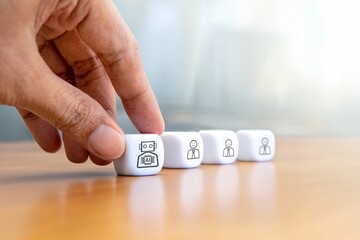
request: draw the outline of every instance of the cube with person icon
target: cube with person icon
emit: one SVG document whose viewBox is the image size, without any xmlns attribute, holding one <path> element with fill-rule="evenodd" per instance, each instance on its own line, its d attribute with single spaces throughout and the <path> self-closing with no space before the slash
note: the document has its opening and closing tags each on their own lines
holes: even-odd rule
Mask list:
<svg viewBox="0 0 360 240">
<path fill-rule="evenodd" d="M 239 147 L 238 160 L 243 161 L 268 161 L 274 159 L 275 149 L 275 136 L 271 131 L 267 130 L 242 130 L 237 132 L 238 139 L 239 143 Z"/>
<path fill-rule="evenodd" d="M 204 157 L 202 163 L 205 164 L 226 164 L 233 163 L 236 159 L 238 155 L 238 141 L 237 136 L 234 131 L 226 130 L 203 130 L 199 132 L 203 139 L 204 145 Z"/>
<path fill-rule="evenodd" d="M 165 153 L 164 152 L 165 159 L 164 164 L 164 168 L 191 168 L 198 167 L 201 163 L 203 156 L 204 152 L 203 141 L 199 133 L 195 132 L 164 132 L 161 136 L 164 145 Z"/>
</svg>

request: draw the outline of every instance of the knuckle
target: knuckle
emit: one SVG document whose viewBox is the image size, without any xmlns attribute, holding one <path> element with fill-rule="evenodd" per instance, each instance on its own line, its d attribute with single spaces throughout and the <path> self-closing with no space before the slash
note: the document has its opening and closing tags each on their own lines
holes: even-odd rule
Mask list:
<svg viewBox="0 0 360 240">
<path fill-rule="evenodd" d="M 122 40 L 121 42 L 115 50 L 110 53 L 100 53 L 98 54 L 101 59 L 102 62 L 106 68 L 110 68 L 121 64 L 125 59 L 129 58 L 129 56 L 133 57 L 134 56 L 138 56 L 139 54 L 139 49 L 138 44 L 135 38 L 133 37 L 127 37 L 126 40 Z"/>
<path fill-rule="evenodd" d="M 95 114 L 93 114 L 95 111 L 94 107 L 91 104 L 82 94 L 76 94 L 75 98 L 71 98 L 76 100 L 71 102 L 64 110 L 63 114 L 59 116 L 56 120 L 56 124 L 61 131 L 66 132 L 72 135 L 82 136 L 86 136 L 91 133 L 92 126 L 96 121 Z"/>
<path fill-rule="evenodd" d="M 140 90 L 131 93 L 126 96 L 123 97 L 122 101 L 126 103 L 132 102 L 136 101 L 147 94 L 149 94 L 150 88 L 151 87 L 147 85 L 142 89 L 138 89 Z"/>
<path fill-rule="evenodd" d="M 55 74 L 60 78 L 72 85 L 76 85 L 75 84 L 73 77 L 73 74 L 71 70 L 67 70 L 67 71 L 56 72 Z"/>
<path fill-rule="evenodd" d="M 38 116 L 33 113 L 29 111 L 25 111 L 21 113 L 20 113 L 25 122 L 31 122 L 38 119 Z"/>
<path fill-rule="evenodd" d="M 58 37 L 66 31 L 70 31 L 74 29 L 80 23 L 85 19 L 94 6 L 96 1 L 80 0 L 65 0 L 61 1 L 55 1 L 54 6 L 50 5 L 52 10 L 49 14 L 49 9 L 45 8 L 46 11 L 39 11 L 37 14 L 35 24 L 35 28 L 38 29 L 47 30 L 43 32 L 48 39 L 52 39 Z"/>
<path fill-rule="evenodd" d="M 75 62 L 72 67 L 73 67 L 74 75 L 77 80 L 78 87 L 81 87 L 89 84 L 93 81 L 101 79 L 102 77 L 106 75 L 106 72 L 102 64 L 100 59 L 96 56 L 92 57 L 91 57 L 84 60 Z"/>
</svg>

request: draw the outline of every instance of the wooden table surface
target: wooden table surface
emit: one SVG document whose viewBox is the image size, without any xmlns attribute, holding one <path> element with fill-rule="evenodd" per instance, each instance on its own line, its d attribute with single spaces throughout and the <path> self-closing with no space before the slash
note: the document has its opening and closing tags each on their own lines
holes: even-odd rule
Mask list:
<svg viewBox="0 0 360 240">
<path fill-rule="evenodd" d="M 105 167 L 99 167 L 89 163 L 78 165 L 68 162 L 63 151 L 52 155 L 43 152 L 33 143 L 0 143 L 0 239 L 195 239 L 360 239 L 360 139 L 278 139 L 276 158 L 273 162 L 261 163 L 238 162 L 232 165 L 214 166 L 202 166 L 196 169 L 184 170 L 163 170 L 160 175 L 148 177 L 117 177 L 112 165 Z"/>
</svg>

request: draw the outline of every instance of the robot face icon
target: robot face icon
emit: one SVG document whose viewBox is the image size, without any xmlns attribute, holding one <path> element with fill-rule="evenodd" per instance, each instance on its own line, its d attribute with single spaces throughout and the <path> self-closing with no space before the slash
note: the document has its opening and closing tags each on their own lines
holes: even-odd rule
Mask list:
<svg viewBox="0 0 360 240">
<path fill-rule="evenodd" d="M 157 148 L 157 143 L 156 145 L 155 141 L 144 141 L 140 143 L 139 148 L 142 153 L 138 157 L 138 162 L 137 167 L 140 168 L 145 168 L 158 167 L 159 165 L 158 158 L 157 154 L 154 153 L 156 148 Z"/>
<path fill-rule="evenodd" d="M 156 145 L 155 141 L 144 141 L 140 143 L 139 148 L 141 152 L 154 152 L 157 147 L 157 143 Z"/>
</svg>

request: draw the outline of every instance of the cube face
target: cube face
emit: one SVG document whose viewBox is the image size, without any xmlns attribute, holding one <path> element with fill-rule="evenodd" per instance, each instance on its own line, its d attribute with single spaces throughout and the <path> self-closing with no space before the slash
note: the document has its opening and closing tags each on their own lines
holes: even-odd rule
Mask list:
<svg viewBox="0 0 360 240">
<path fill-rule="evenodd" d="M 203 130 L 199 132 L 203 139 L 204 145 L 204 156 L 202 162 L 204 164 L 228 164 L 232 163 L 237 159 L 238 153 L 238 140 L 237 136 L 234 131 L 222 130 Z"/>
<path fill-rule="evenodd" d="M 163 166 L 164 160 L 164 147 L 161 139 L 159 135 L 153 134 L 125 134 L 126 142 L 126 146 L 124 154 L 118 159 L 114 161 L 114 166 L 116 171 L 118 175 L 128 175 L 139 176 L 154 175 L 160 172 Z"/>
<path fill-rule="evenodd" d="M 242 130 L 237 132 L 238 140 L 239 147 L 238 160 L 243 161 L 268 161 L 274 159 L 275 149 L 275 138 L 274 134 L 270 131 L 266 130 Z"/>
<path fill-rule="evenodd" d="M 164 132 L 161 136 L 164 146 L 165 151 L 164 154 L 164 168 L 192 168 L 197 167 L 200 165 L 203 158 L 204 148 L 202 139 L 199 133 L 195 132 Z"/>
</svg>

